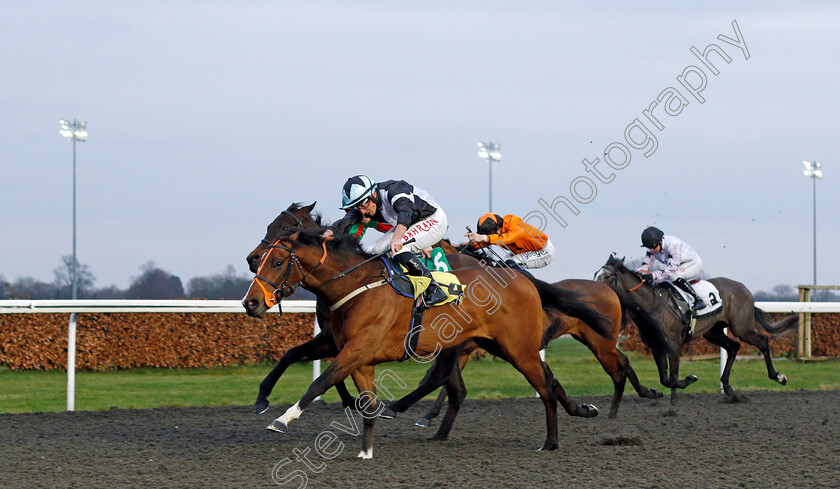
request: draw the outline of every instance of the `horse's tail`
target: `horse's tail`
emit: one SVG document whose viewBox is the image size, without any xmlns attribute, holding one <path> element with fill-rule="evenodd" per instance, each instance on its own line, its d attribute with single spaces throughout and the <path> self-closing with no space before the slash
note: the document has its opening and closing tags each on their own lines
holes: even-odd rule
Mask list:
<svg viewBox="0 0 840 489">
<path fill-rule="evenodd" d="M 618 297 L 622 310 L 622 330 L 626 325 L 629 318 L 637 327 L 642 342 L 650 349 L 654 356 L 664 355 L 670 353 L 670 347 L 663 332 L 663 328 L 659 321 L 655 318 L 646 310 L 637 304 L 629 298 L 626 292 L 617 287 L 609 285 Z"/>
<path fill-rule="evenodd" d="M 549 325 L 543 332 L 541 343 L 541 349 L 545 349 L 547 345 L 557 337 L 561 336 L 568 328 L 562 316 L 558 315 L 554 315 L 550 312 L 555 310 L 544 306 L 544 310 L 551 321 Z"/>
<path fill-rule="evenodd" d="M 528 272 L 520 272 L 532 282 L 537 289 L 544 309 L 553 308 L 569 316 L 579 319 L 585 323 L 597 333 L 605 338 L 613 340 L 611 322 L 607 316 L 601 313 L 590 303 L 581 298 L 579 293 L 561 288 L 537 279 Z"/>
<path fill-rule="evenodd" d="M 754 316 L 757 323 L 767 332 L 773 335 L 778 335 L 784 333 L 798 323 L 798 315 L 796 314 L 791 315 L 775 323 L 770 323 L 767 313 L 755 306 L 754 311 Z"/>
</svg>

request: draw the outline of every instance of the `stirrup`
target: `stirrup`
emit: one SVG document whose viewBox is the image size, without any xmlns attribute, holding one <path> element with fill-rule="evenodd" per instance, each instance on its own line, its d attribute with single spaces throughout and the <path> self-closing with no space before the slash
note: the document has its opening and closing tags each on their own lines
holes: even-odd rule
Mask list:
<svg viewBox="0 0 840 489">
<path fill-rule="evenodd" d="M 424 293 L 423 298 L 424 302 L 427 307 L 430 307 L 440 302 L 445 300 L 448 296 L 436 282 L 432 282 Z"/>
</svg>

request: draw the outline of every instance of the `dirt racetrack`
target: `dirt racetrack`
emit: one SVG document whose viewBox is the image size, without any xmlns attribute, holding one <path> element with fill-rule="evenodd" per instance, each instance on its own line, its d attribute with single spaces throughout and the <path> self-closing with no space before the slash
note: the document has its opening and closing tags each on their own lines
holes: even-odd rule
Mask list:
<svg viewBox="0 0 840 489">
<path fill-rule="evenodd" d="M 534 451 L 544 440 L 544 413 L 539 399 L 468 400 L 464 405 L 448 442 L 426 441 L 436 427 L 423 429 L 412 426 L 428 401 L 393 420 L 378 420 L 373 461 L 356 459 L 361 440 L 336 428 L 353 426 L 339 404 L 315 404 L 282 435 L 263 428 L 287 406 L 275 406 L 265 415 L 254 417 L 249 406 L 213 408 L 171 408 L 93 412 L 14 414 L 0 415 L 0 488 L 33 487 L 305 487 L 318 488 L 344 487 L 413 488 L 452 487 L 464 488 L 517 487 L 531 488 L 602 487 L 840 487 L 840 391 L 750 392 L 746 403 L 724 404 L 720 395 L 684 394 L 675 410 L 666 400 L 651 401 L 625 395 L 618 419 L 579 419 L 559 413 L 560 450 L 548 453 Z M 328 460 L 313 451 L 318 434 L 331 431 L 338 438 L 328 447 L 329 433 L 318 439 Z M 595 403 L 603 412 L 608 406 L 608 397 L 582 398 L 578 400 Z M 305 450 L 312 469 L 294 459 Z"/>
</svg>

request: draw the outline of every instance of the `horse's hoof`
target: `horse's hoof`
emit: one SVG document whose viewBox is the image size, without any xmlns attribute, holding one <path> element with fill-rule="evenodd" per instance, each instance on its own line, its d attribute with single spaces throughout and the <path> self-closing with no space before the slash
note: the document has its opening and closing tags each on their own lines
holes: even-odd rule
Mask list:
<svg viewBox="0 0 840 489">
<path fill-rule="evenodd" d="M 556 442 L 552 443 L 546 442 L 542 447 L 537 450 L 538 451 L 550 451 L 555 450 L 558 448 L 559 444 Z"/>
<path fill-rule="evenodd" d="M 448 435 L 441 435 L 437 434 L 430 438 L 429 439 L 429 440 L 434 441 L 447 441 L 448 437 Z"/>
<path fill-rule="evenodd" d="M 664 397 L 664 394 L 656 389 L 650 389 L 650 398 L 655 399 L 660 399 Z"/>
<path fill-rule="evenodd" d="M 259 415 L 265 413 L 269 408 L 269 402 L 266 400 L 257 400 L 257 401 L 254 406 L 254 413 L 255 415 Z"/>
<path fill-rule="evenodd" d="M 591 404 L 584 404 L 579 407 L 585 411 L 581 416 L 588 418 L 596 417 L 599 415 L 599 411 L 597 407 Z"/>
<path fill-rule="evenodd" d="M 357 457 L 363 459 L 372 459 L 373 457 L 373 452 L 372 448 L 369 449 L 360 451 Z"/>
<path fill-rule="evenodd" d="M 430 426 L 430 420 L 426 418 L 420 418 L 415 422 L 415 426 L 425 428 Z"/>
<path fill-rule="evenodd" d="M 266 427 L 267 430 L 273 431 L 281 433 L 285 433 L 288 427 L 288 425 L 278 420 L 274 420 L 271 424 Z"/>
<path fill-rule="evenodd" d="M 396 413 L 394 411 L 387 407 L 385 407 L 378 415 L 379 418 L 386 419 L 393 419 L 396 417 Z"/>
<path fill-rule="evenodd" d="M 779 384 L 784 385 L 786 385 L 788 381 L 787 377 L 785 375 L 781 374 L 777 374 L 776 380 Z"/>
<path fill-rule="evenodd" d="M 693 383 L 699 380 L 699 378 L 697 375 L 693 374 L 686 377 L 686 381 Z"/>
</svg>

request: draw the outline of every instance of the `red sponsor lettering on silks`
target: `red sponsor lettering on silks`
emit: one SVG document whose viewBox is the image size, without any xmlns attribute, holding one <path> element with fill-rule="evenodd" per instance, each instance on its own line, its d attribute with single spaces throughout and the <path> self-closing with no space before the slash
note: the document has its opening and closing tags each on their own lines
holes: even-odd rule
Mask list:
<svg viewBox="0 0 840 489">
<path fill-rule="evenodd" d="M 406 241 L 419 234 L 430 230 L 439 222 L 434 219 L 428 219 L 418 223 L 413 226 L 403 235 L 402 240 Z"/>
</svg>

